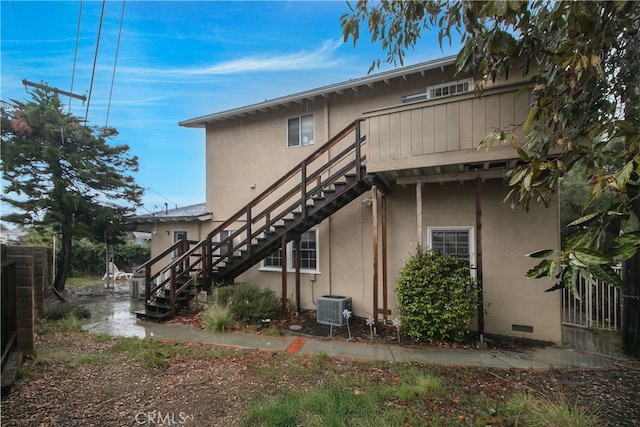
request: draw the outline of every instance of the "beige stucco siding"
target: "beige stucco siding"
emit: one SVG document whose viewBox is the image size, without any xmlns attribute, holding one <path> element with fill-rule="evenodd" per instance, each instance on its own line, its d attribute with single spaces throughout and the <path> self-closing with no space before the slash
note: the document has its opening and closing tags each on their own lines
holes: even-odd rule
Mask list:
<svg viewBox="0 0 640 427">
<path fill-rule="evenodd" d="M 363 112 L 400 104 L 403 96 L 426 91 L 426 86 L 451 81 L 452 68 L 436 69 L 425 75 L 412 75 L 406 79 L 396 79 L 370 87 L 366 86 L 325 97 L 318 97 L 273 110 L 262 111 L 239 119 L 208 124 L 206 132 L 206 195 L 207 211 L 213 212 L 215 219 L 227 218 L 237 211 L 281 176 L 353 121 L 363 117 Z M 286 147 L 287 119 L 312 113 L 314 117 L 314 145 L 291 148 Z"/>
<path fill-rule="evenodd" d="M 428 86 L 467 77 L 453 77 L 453 67 L 443 67 L 408 76 L 306 99 L 207 124 L 206 135 L 206 210 L 213 213 L 213 220 L 200 231 L 202 236 L 234 214 L 355 119 L 364 119 L 362 131 L 366 138 L 364 153 L 368 173 L 384 173 L 390 187 L 386 200 L 387 209 L 388 305 L 392 317 L 396 316 L 395 281 L 404 262 L 414 252 L 419 241 L 427 244 L 428 227 L 476 227 L 475 182 L 469 181 L 422 185 L 422 236 L 417 235 L 416 184 L 397 185 L 405 179 L 432 173 L 429 167 L 460 165 L 460 171 L 474 163 L 506 162 L 518 157 L 511 145 L 496 146 L 489 150 L 478 149 L 480 143 L 492 129 L 513 127 L 525 119 L 529 103 L 529 96 L 516 96 L 517 82 L 486 84 L 483 96 L 467 94 L 412 104 L 401 104 L 402 96 L 424 92 Z M 491 179 L 482 183 L 482 240 L 486 315 L 485 332 L 560 342 L 560 302 L 558 294 L 543 292 L 552 284 L 548 281 L 524 279 L 524 274 L 536 263 L 524 255 L 538 249 L 558 246 L 559 232 L 556 202 L 548 210 L 534 205 L 528 214 L 520 209 L 513 210 L 501 201 L 508 190 L 503 179 Z M 332 294 L 352 297 L 354 315 L 365 317 L 373 315 L 373 276 L 372 207 L 361 202 L 372 195 L 367 192 L 315 227 L 319 230 L 319 263 L 317 272 L 301 274 L 301 309 L 315 309 L 318 296 Z M 287 148 L 287 119 L 308 114 L 314 115 L 314 145 Z M 281 272 L 263 270 L 260 263 L 236 278 L 236 282 L 245 281 L 273 289 L 279 296 L 282 289 Z M 156 254 L 170 244 L 170 236 L 155 238 L 152 249 Z M 287 297 L 294 301 L 295 276 L 292 272 L 287 274 Z M 378 300 L 381 309 L 384 296 L 380 269 Z M 513 325 L 532 327 L 533 333 L 513 331 Z"/>
<path fill-rule="evenodd" d="M 205 237 L 211 226 L 210 222 L 192 221 L 185 222 L 181 221 L 179 222 L 159 222 L 155 224 L 152 231 L 151 248 L 151 254 L 155 255 L 160 253 L 173 244 L 174 231 L 187 231 L 187 240 L 194 241 L 200 241 Z M 152 275 L 160 269 L 167 265 L 170 261 L 173 255 L 168 255 L 164 261 L 154 264 L 152 271 Z"/>
<path fill-rule="evenodd" d="M 502 202 L 507 188 L 501 179 L 482 183 L 482 233 L 484 302 L 486 307 L 485 332 L 559 342 L 561 338 L 559 294 L 543 292 L 552 285 L 545 279 L 532 280 L 524 278 L 525 272 L 536 263 L 525 255 L 541 248 L 557 247 L 557 203 L 545 209 L 534 205 L 528 213 L 519 208 L 512 210 L 509 205 Z M 315 309 L 318 296 L 330 294 L 353 297 L 354 314 L 364 317 L 372 316 L 373 287 L 372 280 L 372 208 L 361 203 L 366 194 L 318 226 L 320 233 L 320 274 L 301 274 L 301 301 L 303 309 Z M 392 317 L 397 315 L 395 304 L 395 282 L 406 259 L 415 252 L 417 246 L 416 205 L 415 186 L 395 186 L 387 197 L 389 282 L 387 295 Z M 428 227 L 472 227 L 476 240 L 475 182 L 423 185 L 423 240 L 426 247 Z M 270 287 L 280 296 L 282 286 L 280 272 L 262 271 L 255 267 L 237 279 Z M 288 273 L 288 298 L 294 298 L 295 278 L 294 273 Z M 532 326 L 533 333 L 514 331 L 511 325 Z M 380 281 L 378 301 L 381 309 L 383 296 Z"/>
<path fill-rule="evenodd" d="M 557 342 L 561 339 L 559 294 L 543 292 L 552 285 L 550 281 L 545 279 L 532 280 L 524 278 L 526 271 L 537 263 L 525 255 L 541 248 L 558 248 L 558 207 L 556 203 L 548 208 L 533 206 L 528 213 L 520 208 L 513 210 L 502 200 L 508 189 L 501 179 L 483 182 L 481 191 L 482 221 L 483 285 L 485 292 L 484 301 L 488 313 L 485 319 L 485 331 L 489 333 L 518 336 Z M 475 182 L 422 185 L 423 241 L 427 245 L 428 227 L 472 227 L 476 234 Z M 417 241 L 416 224 L 415 186 L 393 187 L 389 200 L 389 262 L 390 280 L 395 282 L 398 272 L 409 253 L 414 253 Z M 512 331 L 512 325 L 533 326 L 533 333 Z M 392 293 L 389 297 L 393 305 L 396 296 Z"/>
<path fill-rule="evenodd" d="M 544 292 L 554 284 L 548 279 L 526 279 L 523 275 L 539 261 L 524 255 L 542 249 L 559 249 L 559 215 L 557 197 L 548 208 L 533 203 L 530 210 L 526 212 L 520 206 L 513 210 L 508 203 L 501 203 L 505 192 L 492 183 L 487 185 L 482 197 L 484 276 L 485 301 L 489 314 L 485 320 L 486 331 L 498 334 L 528 337 L 556 342 L 561 342 L 561 297 L 559 292 Z M 512 325 L 533 326 L 533 334 L 514 331 Z"/>
</svg>

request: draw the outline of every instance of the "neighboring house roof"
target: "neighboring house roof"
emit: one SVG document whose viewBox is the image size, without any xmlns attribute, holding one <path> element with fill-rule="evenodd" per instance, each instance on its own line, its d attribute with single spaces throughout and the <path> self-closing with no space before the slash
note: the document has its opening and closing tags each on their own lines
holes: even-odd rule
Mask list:
<svg viewBox="0 0 640 427">
<path fill-rule="evenodd" d="M 126 223 L 145 223 L 168 222 L 173 222 L 206 221 L 211 219 L 211 213 L 207 212 L 205 203 L 202 203 L 183 207 L 141 215 L 131 216 L 126 218 Z"/>
<path fill-rule="evenodd" d="M 3 224 L 0 223 L 0 243 L 17 242 L 19 238 L 26 235 L 27 233 L 20 229 L 12 229 Z"/>
<path fill-rule="evenodd" d="M 144 240 L 151 240 L 152 234 L 153 233 L 148 232 L 138 231 L 134 231 L 132 232 L 135 239 Z"/>
<path fill-rule="evenodd" d="M 327 96 L 332 93 L 336 93 L 340 94 L 346 90 L 354 90 L 362 86 L 367 86 L 372 87 L 375 83 L 384 82 L 394 78 L 400 78 L 411 74 L 420 73 L 450 65 L 455 64 L 455 56 L 447 57 L 397 69 L 340 83 L 322 87 L 277 98 L 259 103 L 224 111 L 179 122 L 180 126 L 186 127 L 201 128 L 205 127 L 206 123 L 231 119 L 277 107 L 284 106 L 294 102 L 306 99 L 313 99 L 319 96 Z"/>
</svg>

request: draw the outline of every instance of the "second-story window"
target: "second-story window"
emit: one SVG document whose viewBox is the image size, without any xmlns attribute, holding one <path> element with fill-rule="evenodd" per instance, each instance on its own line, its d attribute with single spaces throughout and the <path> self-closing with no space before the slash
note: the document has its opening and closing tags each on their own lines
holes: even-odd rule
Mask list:
<svg viewBox="0 0 640 427">
<path fill-rule="evenodd" d="M 314 144 L 314 122 L 313 115 L 307 115 L 293 118 L 288 120 L 287 135 L 287 147 L 296 147 Z"/>
</svg>

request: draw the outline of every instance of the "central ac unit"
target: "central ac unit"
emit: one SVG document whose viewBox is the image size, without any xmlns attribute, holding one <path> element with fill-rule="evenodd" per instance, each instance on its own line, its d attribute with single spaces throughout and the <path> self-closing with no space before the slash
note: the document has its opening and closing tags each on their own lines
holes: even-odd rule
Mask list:
<svg viewBox="0 0 640 427">
<path fill-rule="evenodd" d="M 348 310 L 351 311 L 352 303 L 351 297 L 338 296 L 332 295 L 326 295 L 317 298 L 317 322 L 321 324 L 336 326 L 345 326 L 347 323 L 347 319 L 343 314 L 344 310 Z"/>
</svg>

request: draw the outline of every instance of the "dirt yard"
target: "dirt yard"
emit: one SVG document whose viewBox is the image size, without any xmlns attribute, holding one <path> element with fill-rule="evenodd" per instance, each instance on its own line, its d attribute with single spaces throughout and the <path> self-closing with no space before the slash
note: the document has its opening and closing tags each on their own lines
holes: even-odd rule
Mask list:
<svg viewBox="0 0 640 427">
<path fill-rule="evenodd" d="M 497 415 L 489 418 L 465 403 L 480 397 L 502 401 L 520 390 L 559 399 L 596 411 L 605 426 L 640 426 L 640 371 L 625 367 L 609 370 L 561 370 L 539 371 L 468 368 L 447 368 L 425 365 L 346 361 L 324 357 L 305 357 L 247 351 L 223 350 L 200 345 L 170 345 L 127 348 L 132 342 L 93 336 L 83 332 L 65 332 L 37 336 L 38 357 L 26 361 L 20 380 L 2 401 L 2 426 L 124 426 L 149 425 L 226 426 L 244 425 L 244 418 L 252 399 L 265 399 L 286 391 L 310 392 L 322 386 L 331 378 L 342 378 L 342 384 L 394 384 L 398 382 L 398 370 L 411 369 L 417 372 L 429 372 L 443 379 L 450 397 L 430 403 L 431 412 L 424 412 L 425 402 L 409 406 L 415 417 L 433 425 L 433 420 L 442 420 L 442 425 L 475 425 L 455 421 L 463 412 L 468 420 L 483 419 L 484 425 L 503 426 L 514 425 L 512 420 Z M 158 416 L 166 417 L 158 423 Z"/>
<path fill-rule="evenodd" d="M 388 403 L 389 408 L 402 408 L 417 423 L 404 422 L 396 425 L 470 425 L 513 426 L 517 421 L 500 411 L 488 414 L 487 407 L 478 407 L 480 401 L 499 409 L 514 393 L 525 392 L 553 401 L 562 401 L 597 414 L 604 426 L 640 426 L 640 371 L 637 364 L 626 364 L 605 370 L 556 369 L 552 370 L 514 370 L 444 367 L 411 363 L 361 362 L 333 359 L 322 355 L 310 357 L 266 352 L 232 350 L 197 344 L 182 345 L 91 335 L 82 331 L 56 331 L 44 324 L 38 328 L 35 357 L 27 360 L 21 371 L 21 378 L 9 394 L 2 399 L 1 426 L 131 426 L 144 425 L 235 426 L 246 425 L 246 415 L 253 401 L 267 401 L 285 392 L 312 393 L 332 383 L 357 395 L 370 388 L 399 387 L 413 376 L 428 374 L 436 376 L 443 381 L 445 391 L 437 397 L 422 396 L 408 402 L 400 398 L 400 392 L 393 394 Z M 394 336 L 392 329 L 379 336 L 380 340 L 392 340 Z M 369 339 L 367 328 L 363 329 L 355 339 Z M 336 331 L 344 338 L 346 329 Z M 326 334 L 327 329 L 315 333 Z M 279 327 L 288 327 L 285 321 Z"/>
</svg>

